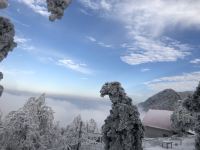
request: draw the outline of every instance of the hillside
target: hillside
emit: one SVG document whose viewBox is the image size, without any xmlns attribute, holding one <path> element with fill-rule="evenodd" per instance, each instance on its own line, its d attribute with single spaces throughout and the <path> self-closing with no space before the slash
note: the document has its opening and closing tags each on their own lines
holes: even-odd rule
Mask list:
<svg viewBox="0 0 200 150">
<path fill-rule="evenodd" d="M 148 111 L 149 109 L 153 109 L 170 110 L 174 110 L 174 107 L 176 103 L 178 100 L 182 100 L 186 98 L 187 97 L 193 93 L 191 92 L 176 92 L 175 90 L 171 89 L 166 89 L 156 94 L 149 98 L 144 102 L 143 102 L 138 105 L 144 109 L 144 111 Z"/>
<path fill-rule="evenodd" d="M 188 97 L 188 96 L 192 96 L 193 92 L 191 91 L 186 91 L 184 92 L 178 92 L 179 96 L 180 94 L 181 99 L 184 99 Z"/>
</svg>

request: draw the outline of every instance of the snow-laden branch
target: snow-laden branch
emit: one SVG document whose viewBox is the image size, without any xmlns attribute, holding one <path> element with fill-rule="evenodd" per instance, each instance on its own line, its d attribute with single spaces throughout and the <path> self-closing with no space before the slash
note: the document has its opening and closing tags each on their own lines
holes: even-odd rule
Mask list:
<svg viewBox="0 0 200 150">
<path fill-rule="evenodd" d="M 64 10 L 69 6 L 72 0 L 47 0 L 47 5 L 48 11 L 52 14 L 49 16 L 49 20 L 51 21 L 55 21 L 55 19 L 61 19 L 64 14 Z"/>
<path fill-rule="evenodd" d="M 10 20 L 4 17 L 1 17 L 0 15 L 0 62 L 7 56 L 9 52 L 13 50 L 13 48 L 17 46 L 17 45 L 14 41 L 15 32 L 14 27 L 14 26 L 10 21 Z"/>
</svg>

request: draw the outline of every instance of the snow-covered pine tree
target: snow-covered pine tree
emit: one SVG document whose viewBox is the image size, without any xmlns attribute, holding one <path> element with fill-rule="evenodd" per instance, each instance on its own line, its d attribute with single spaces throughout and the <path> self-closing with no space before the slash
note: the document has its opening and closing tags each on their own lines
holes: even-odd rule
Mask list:
<svg viewBox="0 0 200 150">
<path fill-rule="evenodd" d="M 56 126 L 52 123 L 54 118 L 52 109 L 45 104 L 45 95 L 43 95 L 38 98 L 33 98 L 35 97 L 30 98 L 27 102 L 23 107 L 16 111 L 11 112 L 6 116 L 4 121 L 3 122 L 3 129 L 1 133 L 0 149 L 19 150 L 29 150 L 27 149 L 36 150 L 34 149 L 41 150 L 46 150 L 44 149 L 52 150 L 56 149 L 57 150 L 68 150 L 68 145 L 66 139 L 63 139 L 61 130 Z"/>
<path fill-rule="evenodd" d="M 193 128 L 194 121 L 195 121 L 193 116 L 192 116 L 191 112 L 190 112 L 184 107 L 183 107 L 182 103 L 184 103 L 180 100 L 179 100 L 176 105 L 175 108 L 176 108 L 171 116 L 172 127 L 173 127 L 175 131 L 179 133 L 180 137 L 181 136 L 187 131 L 188 131 L 188 130 Z"/>
<path fill-rule="evenodd" d="M 51 14 L 50 13 L 49 20 L 51 21 L 55 21 L 55 19 L 61 19 L 64 13 L 64 11 L 70 4 L 72 0 L 46 0 L 47 2 L 47 6 L 48 10 Z"/>
<path fill-rule="evenodd" d="M 195 143 L 196 150 L 200 150 L 200 82 L 198 86 L 199 87 L 197 87 L 195 92 L 194 93 L 191 97 L 189 97 L 184 101 L 183 106 L 191 112 L 193 113 L 197 113 L 197 117 L 195 125 L 196 138 Z"/>
<path fill-rule="evenodd" d="M 94 119 L 90 119 L 86 124 L 86 127 L 87 133 L 98 133 L 98 129 L 96 121 Z"/>
<path fill-rule="evenodd" d="M 142 150 L 142 141 L 144 128 L 139 117 L 139 113 L 137 107 L 134 105 L 132 105 L 132 99 L 127 96 L 124 90 L 119 82 L 111 82 L 109 83 L 105 83 L 100 91 L 102 97 L 106 95 L 108 95 L 112 103 L 112 108 L 110 111 L 110 115 L 106 118 L 105 123 L 102 128 L 103 135 L 103 139 L 105 146 L 105 150 Z"/>
<path fill-rule="evenodd" d="M 183 104 L 189 111 L 194 112 L 200 113 L 200 82 L 198 86 L 196 89 L 196 90 L 193 95 L 189 97 L 185 100 Z"/>
<path fill-rule="evenodd" d="M 86 128 L 85 124 L 82 120 L 81 116 L 79 115 L 76 117 L 75 117 L 72 123 L 68 125 L 65 131 L 65 137 L 72 147 L 73 146 L 77 147 L 78 144 L 83 142 L 85 138 L 83 137 L 85 137 L 84 134 L 86 132 Z"/>
</svg>

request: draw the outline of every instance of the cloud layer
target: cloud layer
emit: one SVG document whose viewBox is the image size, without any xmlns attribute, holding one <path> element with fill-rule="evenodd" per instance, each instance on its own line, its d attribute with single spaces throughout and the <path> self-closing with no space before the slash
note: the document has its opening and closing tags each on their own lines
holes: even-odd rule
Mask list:
<svg viewBox="0 0 200 150">
<path fill-rule="evenodd" d="M 151 81 L 145 83 L 149 88 L 156 91 L 160 91 L 162 90 L 171 88 L 177 91 L 191 91 L 195 90 L 200 80 L 200 72 L 193 72 L 191 73 L 185 73 L 180 75 L 174 76 L 163 77 L 161 78 L 155 79 Z"/>
<path fill-rule="evenodd" d="M 46 97 L 46 104 L 52 108 L 54 112 L 55 121 L 59 121 L 61 125 L 63 127 L 72 122 L 74 117 L 75 117 L 80 114 L 84 120 L 88 120 L 92 118 L 96 120 L 98 124 L 99 127 L 103 124 L 105 119 L 109 112 L 110 106 L 106 104 L 104 104 L 100 101 L 95 103 L 99 104 L 98 105 L 91 107 L 91 100 L 87 100 L 83 101 L 84 105 L 87 105 L 91 108 L 85 108 L 81 106 L 78 106 L 82 104 L 76 103 L 71 103 L 69 99 L 61 100 L 48 97 L 47 99 Z M 16 110 L 23 106 L 30 96 L 29 94 L 19 93 L 17 91 L 17 95 L 16 93 L 4 92 L 1 98 L 0 99 L 0 111 L 2 111 L 4 116 L 10 112 L 11 111 Z"/>
</svg>

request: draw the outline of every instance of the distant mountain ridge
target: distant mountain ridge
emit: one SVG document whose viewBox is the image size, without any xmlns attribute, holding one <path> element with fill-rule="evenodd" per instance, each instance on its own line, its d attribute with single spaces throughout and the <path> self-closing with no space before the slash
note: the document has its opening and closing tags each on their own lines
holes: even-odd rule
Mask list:
<svg viewBox="0 0 200 150">
<path fill-rule="evenodd" d="M 194 93 L 189 91 L 183 92 L 176 92 L 175 90 L 171 89 L 166 89 L 152 96 L 145 101 L 146 102 L 139 103 L 139 107 L 143 108 L 144 111 L 148 111 L 150 109 L 167 110 L 169 110 L 173 111 L 175 105 L 178 100 L 182 100 L 193 94 Z"/>
</svg>

